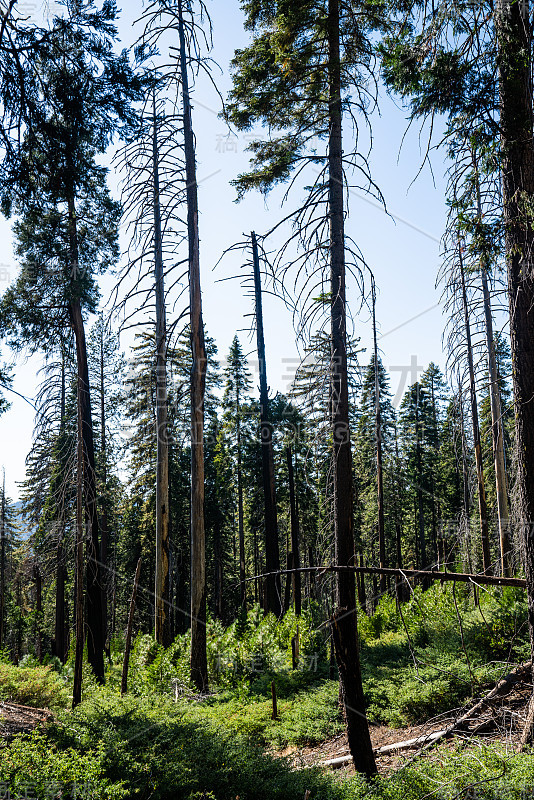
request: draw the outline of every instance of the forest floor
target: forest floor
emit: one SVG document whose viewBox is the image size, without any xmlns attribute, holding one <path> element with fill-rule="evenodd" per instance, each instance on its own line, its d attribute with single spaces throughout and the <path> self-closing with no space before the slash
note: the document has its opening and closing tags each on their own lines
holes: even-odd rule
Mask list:
<svg viewBox="0 0 534 800">
<path fill-rule="evenodd" d="M 0 740 L 9 741 L 14 735 L 25 733 L 30 733 L 41 725 L 53 720 L 53 714 L 47 709 L 43 709 L 26 706 L 10 702 L 2 701 L 0 704 Z"/>
<path fill-rule="evenodd" d="M 384 597 L 372 615 L 359 615 L 363 682 L 372 740 L 377 756 L 378 778 L 367 784 L 355 773 L 349 758 L 339 767 L 324 763 L 349 755 L 339 704 L 339 685 L 328 657 L 327 632 L 320 607 L 296 619 L 291 611 L 279 622 L 255 608 L 227 628 L 215 619 L 207 625 L 211 693 L 198 698 L 189 685 L 189 637 L 185 632 L 165 650 L 148 634 L 137 635 L 130 659 L 128 694 L 120 696 L 123 642 L 117 636 L 103 687 L 98 685 L 85 665 L 82 704 L 71 712 L 72 661 L 41 666 L 28 655 L 18 666 L 0 660 L 0 797 L 81 798 L 96 800 L 282 800 L 461 800 L 534 800 L 534 748 L 520 755 L 515 752 L 532 689 L 528 670 L 520 667 L 531 657 L 524 595 L 517 589 L 486 591 L 477 605 L 468 589 L 435 586 L 427 591 L 416 590 L 399 613 L 394 598 Z M 459 731 L 421 753 L 429 735 L 448 729 L 475 706 L 479 709 Z M 483 706 L 477 705 L 497 685 L 511 690 Z M 296 669 L 292 663 L 291 643 L 299 627 L 300 659 Z M 272 685 L 276 688 L 278 716 L 273 720 Z"/>
<path fill-rule="evenodd" d="M 533 688 L 531 683 L 520 682 L 506 695 L 495 699 L 485 710 L 463 726 L 461 730 L 440 741 L 440 758 L 447 748 L 455 748 L 460 741 L 466 749 L 477 748 L 481 743 L 502 745 L 514 749 L 519 741 Z M 396 771 L 419 754 L 431 735 L 447 729 L 469 708 L 470 703 L 464 707 L 451 710 L 418 724 L 396 728 L 377 724 L 369 726 L 379 774 L 388 775 Z M 296 769 L 320 767 L 337 770 L 346 777 L 355 773 L 352 761 L 333 765 L 324 763 L 350 756 L 346 732 L 344 732 L 313 746 L 299 747 L 289 746 L 278 752 L 281 757 L 288 757 Z M 432 749 L 426 754 L 432 758 Z M 389 752 L 380 752 L 384 747 Z"/>
</svg>

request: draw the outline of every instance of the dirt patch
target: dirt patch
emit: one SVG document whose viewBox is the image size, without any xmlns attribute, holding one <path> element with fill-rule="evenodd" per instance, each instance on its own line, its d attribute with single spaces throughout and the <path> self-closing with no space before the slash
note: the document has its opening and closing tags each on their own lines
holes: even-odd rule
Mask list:
<svg viewBox="0 0 534 800">
<path fill-rule="evenodd" d="M 52 720 L 53 716 L 49 710 L 24 706 L 6 701 L 0 701 L 0 742 L 10 740 L 14 735 L 33 731 L 36 727 Z"/>
<path fill-rule="evenodd" d="M 468 746 L 474 737 L 489 742 L 498 742 L 509 745 L 518 742 L 526 716 L 529 700 L 532 694 L 532 684 L 520 682 L 505 696 L 496 698 L 484 712 L 472 720 L 456 735 L 440 743 L 440 747 L 453 747 L 460 739 Z M 397 729 L 379 725 L 371 725 L 370 730 L 373 747 L 376 751 L 382 747 L 415 739 L 421 739 L 421 746 L 428 735 L 448 728 L 467 709 L 454 709 L 421 724 Z M 288 748 L 282 754 L 290 757 L 296 768 L 306 768 L 314 766 L 320 766 L 322 762 L 349 755 L 349 750 L 346 734 L 340 734 L 314 747 Z M 382 774 L 389 774 L 414 756 L 418 751 L 420 745 L 416 744 L 413 748 L 376 755 L 378 771 Z M 351 775 L 355 770 L 350 763 L 339 767 L 341 774 Z"/>
</svg>

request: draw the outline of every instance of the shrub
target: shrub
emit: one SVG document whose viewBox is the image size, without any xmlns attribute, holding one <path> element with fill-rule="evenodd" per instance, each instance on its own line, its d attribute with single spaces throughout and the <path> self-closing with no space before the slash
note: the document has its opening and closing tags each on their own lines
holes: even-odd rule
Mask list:
<svg viewBox="0 0 534 800">
<path fill-rule="evenodd" d="M 56 709 L 65 707 L 68 701 L 68 694 L 65 684 L 59 675 L 50 666 L 18 667 L 0 661 L 0 699 L 14 702 L 29 706 Z"/>
</svg>

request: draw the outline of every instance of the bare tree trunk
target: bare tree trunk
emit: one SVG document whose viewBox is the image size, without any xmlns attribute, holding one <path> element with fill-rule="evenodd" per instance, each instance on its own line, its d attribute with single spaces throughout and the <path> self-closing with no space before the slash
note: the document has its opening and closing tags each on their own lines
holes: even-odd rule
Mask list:
<svg viewBox="0 0 534 800">
<path fill-rule="evenodd" d="M 416 435 L 416 452 L 417 484 L 417 516 L 418 528 L 419 550 L 419 559 L 422 569 L 427 569 L 428 565 L 427 559 L 425 527 L 423 497 L 423 491 L 422 486 L 423 480 L 422 463 L 421 440 L 421 434 L 419 396 L 416 399 L 415 413 Z"/>
<path fill-rule="evenodd" d="M 291 447 L 288 446 L 286 451 L 287 457 L 289 486 L 290 502 L 291 528 L 291 541 L 292 567 L 295 571 L 292 575 L 294 611 L 297 616 L 301 614 L 302 601 L 301 580 L 301 573 L 296 571 L 300 569 L 300 553 L 299 548 L 300 530 L 294 474 L 293 460 Z"/>
<path fill-rule="evenodd" d="M 491 558 L 489 544 L 488 516 L 484 478 L 482 455 L 474 369 L 470 325 L 461 244 L 458 248 L 465 327 L 470 387 L 471 410 L 478 489 L 482 552 L 484 573 L 491 573 Z"/>
<path fill-rule="evenodd" d="M 505 460 L 499 379 L 497 365 L 490 295 L 488 285 L 488 259 L 486 253 L 481 253 L 481 277 L 483 296 L 485 323 L 486 343 L 488 354 L 489 380 L 489 389 L 492 424 L 492 438 L 495 474 L 501 562 L 501 575 L 511 575 L 510 558 L 509 523 L 508 488 Z M 473 155 L 476 183 L 478 224 L 482 225 L 482 210 L 478 172 L 478 166 Z"/>
<path fill-rule="evenodd" d="M 255 294 L 255 310 L 260 382 L 260 408 L 262 469 L 265 511 L 265 549 L 267 577 L 265 583 L 265 598 L 264 609 L 266 613 L 272 612 L 277 618 L 282 615 L 281 586 L 279 573 L 280 565 L 276 500 L 272 428 L 270 418 L 262 307 L 260 266 L 256 236 L 253 231 L 251 235 L 252 242 Z"/>
<path fill-rule="evenodd" d="M 206 643 L 206 585 L 204 499 L 204 401 L 207 361 L 205 348 L 200 277 L 197 182 L 196 173 L 195 150 L 190 103 L 182 4 L 180 0 L 178 4 L 179 14 L 180 70 L 183 105 L 186 185 L 187 189 L 187 221 L 189 252 L 190 329 L 192 360 L 191 383 L 191 678 L 198 691 L 208 691 L 208 682 Z"/>
<path fill-rule="evenodd" d="M 534 193 L 534 159 L 532 87 L 532 32 L 529 2 L 505 2 L 497 0 L 494 13 L 498 47 L 498 61 L 500 92 L 500 121 L 502 164 L 502 194 L 504 214 L 510 312 L 510 334 L 513 374 L 516 428 L 517 485 L 519 498 L 519 513 L 522 530 L 524 566 L 527 583 L 528 611 L 532 654 L 534 651 L 534 364 L 534 230 L 528 204 Z"/>
<path fill-rule="evenodd" d="M 354 563 L 354 536 L 352 462 L 349 420 L 346 326 L 346 308 L 342 131 L 339 0 L 328 0 L 328 26 L 329 138 L 328 151 L 331 291 L 331 389 L 332 429 L 333 438 L 335 557 L 337 565 L 349 565 Z M 365 711 L 357 635 L 357 619 L 354 575 L 339 572 L 337 583 L 337 609 L 332 619 L 332 628 L 346 718 L 349 747 L 357 770 L 370 777 L 377 772 Z"/>
<path fill-rule="evenodd" d="M 241 418 L 240 417 L 241 411 L 239 390 L 236 379 L 236 413 L 237 417 L 236 422 L 237 446 L 237 478 L 238 500 L 238 520 L 239 542 L 239 564 L 240 582 L 241 604 L 244 609 L 246 609 L 246 573 L 245 550 L 244 523 L 243 493 L 242 474 Z"/>
<path fill-rule="evenodd" d="M 377 477 L 378 534 L 379 544 L 379 564 L 381 568 L 386 568 L 386 553 L 384 511 L 383 470 L 382 447 L 381 413 L 380 402 L 380 390 L 378 364 L 378 355 L 376 321 L 376 289 L 374 277 L 372 279 L 372 306 L 375 384 L 375 430 Z M 386 592 L 386 577 L 381 575 L 380 578 L 380 591 L 382 595 Z"/>
<path fill-rule="evenodd" d="M 129 609 L 123 664 L 121 684 L 121 695 L 127 694 L 128 671 L 132 637 L 133 623 L 135 609 L 136 599 L 140 577 L 142 562 L 142 558 L 139 558 L 136 569 Z"/>
<path fill-rule="evenodd" d="M 166 647 L 170 644 L 169 605 L 169 460 L 168 433 L 167 361 L 167 336 L 161 222 L 159 164 L 158 135 L 155 96 L 153 102 L 153 184 L 154 240 L 155 293 L 156 307 L 156 400 L 157 444 L 156 485 L 156 554 L 155 577 L 155 640 Z"/>
</svg>

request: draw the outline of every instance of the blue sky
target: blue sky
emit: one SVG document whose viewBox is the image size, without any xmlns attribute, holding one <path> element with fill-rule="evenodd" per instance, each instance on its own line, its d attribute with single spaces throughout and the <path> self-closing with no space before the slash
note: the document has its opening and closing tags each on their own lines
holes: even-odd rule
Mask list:
<svg viewBox="0 0 534 800">
<path fill-rule="evenodd" d="M 446 167 L 440 152 L 432 154 L 433 175 L 426 165 L 415 181 L 422 162 L 427 139 L 416 124 L 406 134 L 406 111 L 382 92 L 379 112 L 372 117 L 374 143 L 370 158 L 372 175 L 384 195 L 390 217 L 373 201 L 356 191 L 350 194 L 347 233 L 356 241 L 376 277 L 378 291 L 377 308 L 382 359 L 390 374 L 392 392 L 398 401 L 403 390 L 416 379 L 431 360 L 445 367 L 442 343 L 443 322 L 435 280 L 439 265 L 439 241 L 445 224 L 444 175 Z M 277 191 L 267 198 L 252 194 L 236 205 L 235 192 L 228 182 L 247 166 L 246 135 L 230 136 L 218 113 L 220 107 L 216 93 L 199 78 L 194 95 L 193 119 L 197 141 L 203 298 L 206 331 L 216 340 L 221 358 L 227 353 L 233 336 L 238 330 L 246 352 L 254 349 L 245 332 L 250 324 L 251 299 L 243 295 L 238 281 L 220 281 L 240 271 L 239 255 L 229 256 L 215 269 L 223 251 L 252 230 L 267 231 L 299 201 L 298 190 L 281 209 L 281 191 Z M 298 357 L 291 317 L 281 300 L 266 296 L 264 306 L 269 382 L 272 390 L 287 391 Z M 32 441 L 33 411 L 29 404 L 13 398 L 13 408 L 0 418 L 0 466 L 5 465 L 7 490 L 12 499 L 18 496 L 16 482 L 24 478 L 24 460 Z M 230 85 L 228 65 L 235 48 L 247 44 L 242 14 L 237 0 L 207 1 L 213 22 L 214 58 L 223 70 L 214 69 L 214 76 L 224 96 Z M 12 255 L 9 224 L 0 219 L 0 292 L 5 288 L 7 276 L 14 278 L 17 268 Z M 14 389 L 31 398 L 35 394 L 37 358 L 16 364 Z M 141 0 L 132 0 L 121 15 L 120 32 L 123 46 L 130 47 L 137 36 L 132 23 L 143 11 Z M 368 352 L 361 357 L 363 364 L 370 358 L 371 334 L 370 314 L 366 311 L 355 317 L 355 332 Z M 350 287 L 349 302 L 355 310 L 360 304 L 355 287 Z M 102 282 L 104 300 L 114 282 L 108 277 Z M 39 3 L 28 3 L 28 13 L 38 13 Z M 117 176 L 110 174 L 110 186 L 116 192 Z M 124 336 L 123 345 L 127 352 L 132 336 Z"/>
</svg>

